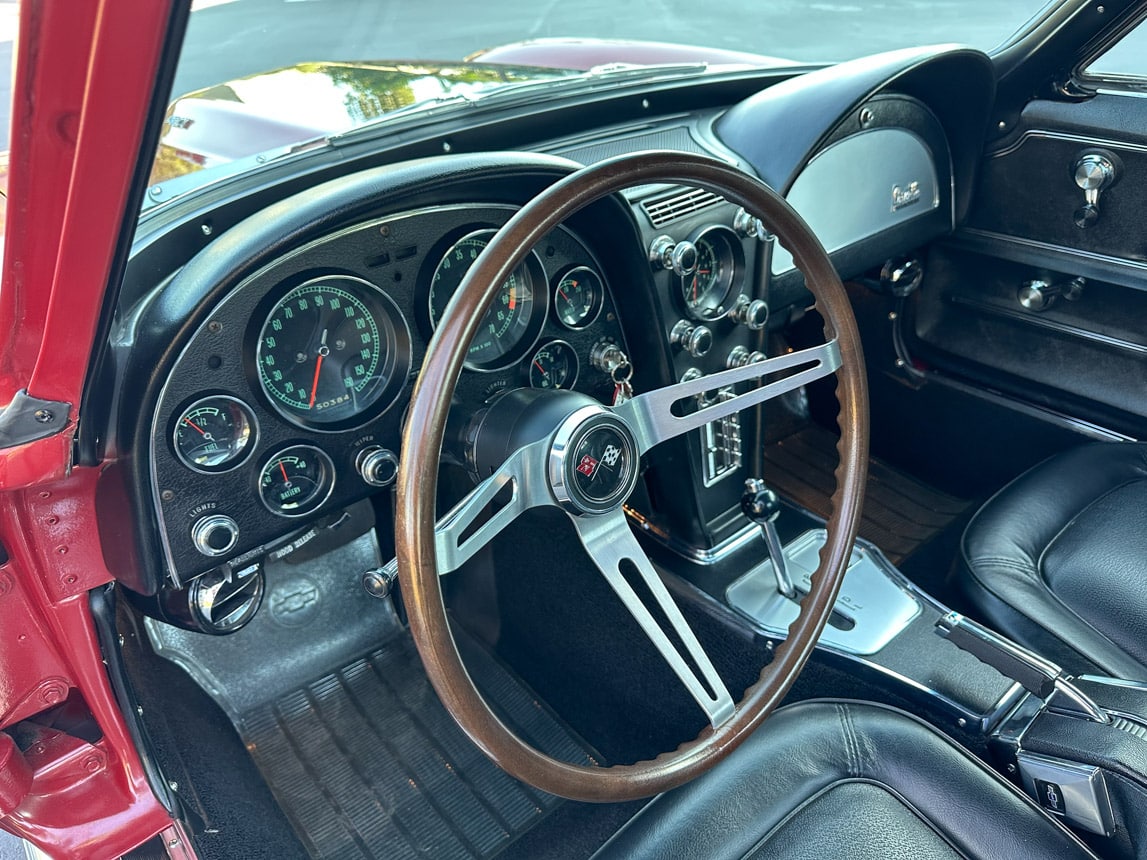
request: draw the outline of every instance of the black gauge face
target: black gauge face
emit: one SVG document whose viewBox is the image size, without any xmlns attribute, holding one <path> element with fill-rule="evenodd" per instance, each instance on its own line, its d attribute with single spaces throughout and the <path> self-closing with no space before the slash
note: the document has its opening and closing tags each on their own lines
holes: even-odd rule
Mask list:
<svg viewBox="0 0 1147 860">
<path fill-rule="evenodd" d="M 240 401 L 228 396 L 212 396 L 196 401 L 179 416 L 173 432 L 173 444 L 178 458 L 188 467 L 198 472 L 213 473 L 226 471 L 238 465 L 249 454 L 255 435 L 255 420 L 249 408 Z"/>
<path fill-rule="evenodd" d="M 693 274 L 681 279 L 681 294 L 687 311 L 693 318 L 712 320 L 721 318 L 732 309 L 732 297 L 743 268 L 743 252 L 735 235 L 724 228 L 716 227 L 702 231 L 694 240 L 698 259 L 697 269 Z"/>
<path fill-rule="evenodd" d="M 373 409 L 384 393 L 401 387 L 409 354 L 409 337 L 398 309 L 389 298 L 368 282 L 345 276 L 331 276 L 313 280 L 291 290 L 271 310 L 259 334 L 256 357 L 260 382 L 273 407 L 288 419 L 308 427 L 352 426 L 373 416 Z"/>
<path fill-rule="evenodd" d="M 555 288 L 553 297 L 555 312 L 560 322 L 571 330 L 583 328 L 595 320 L 602 306 L 604 289 L 601 278 L 592 269 L 585 267 L 578 267 L 565 274 Z"/>
<path fill-rule="evenodd" d="M 271 458 L 261 471 L 259 485 L 260 496 L 265 506 L 273 513 L 287 517 L 295 517 L 307 514 L 317 509 L 325 502 L 333 487 L 334 471 L 330 458 L 321 450 L 312 446 L 296 445 L 283 450 Z"/>
<path fill-rule="evenodd" d="M 576 382 L 579 366 L 577 354 L 571 346 L 563 341 L 552 341 L 538 348 L 532 357 L 528 370 L 530 387 L 538 389 L 571 389 Z"/>
<path fill-rule="evenodd" d="M 467 363 L 472 367 L 485 370 L 501 369 L 521 359 L 539 332 L 545 316 L 545 281 L 541 266 L 532 252 L 500 287 L 468 350 Z M 467 235 L 450 247 L 438 264 L 432 277 L 429 299 L 430 326 L 436 328 L 451 298 L 495 231 L 484 230 Z"/>
</svg>

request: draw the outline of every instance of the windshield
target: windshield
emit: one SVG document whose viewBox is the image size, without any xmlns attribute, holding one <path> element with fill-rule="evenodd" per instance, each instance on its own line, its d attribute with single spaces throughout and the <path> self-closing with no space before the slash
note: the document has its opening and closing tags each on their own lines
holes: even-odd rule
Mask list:
<svg viewBox="0 0 1147 860">
<path fill-rule="evenodd" d="M 834 0 L 715 0 L 667 5 L 661 0 L 580 0 L 576 3 L 527 3 L 499 0 L 480 4 L 443 0 L 195 0 L 175 77 L 171 101 L 145 207 L 165 202 L 216 177 L 256 167 L 355 129 L 471 105 L 493 93 L 517 92 L 535 100 L 574 86 L 602 87 L 627 79 L 618 70 L 657 66 L 662 74 L 698 73 L 708 69 L 794 66 L 835 62 L 890 49 L 956 41 L 989 51 L 1004 42 L 1042 7 L 1045 0 Z"/>
</svg>

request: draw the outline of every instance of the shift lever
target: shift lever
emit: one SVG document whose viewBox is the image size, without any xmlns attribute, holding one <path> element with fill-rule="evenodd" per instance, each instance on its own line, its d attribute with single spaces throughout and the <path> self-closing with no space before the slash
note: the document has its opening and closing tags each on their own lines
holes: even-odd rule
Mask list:
<svg viewBox="0 0 1147 860">
<path fill-rule="evenodd" d="M 759 479 L 751 478 L 745 481 L 745 492 L 741 501 L 742 511 L 750 520 L 759 525 L 763 534 L 776 579 L 779 593 L 791 599 L 797 599 L 797 592 L 791 576 L 788 571 L 783 549 L 774 523 L 781 513 L 780 498 Z"/>
</svg>

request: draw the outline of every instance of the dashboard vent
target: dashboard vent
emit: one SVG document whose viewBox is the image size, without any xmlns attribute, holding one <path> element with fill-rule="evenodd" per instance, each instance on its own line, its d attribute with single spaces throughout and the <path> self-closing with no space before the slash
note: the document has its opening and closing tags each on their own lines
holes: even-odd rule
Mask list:
<svg viewBox="0 0 1147 860">
<path fill-rule="evenodd" d="M 724 202 L 723 198 L 709 191 L 700 189 L 693 189 L 688 191 L 650 201 L 643 201 L 641 205 L 654 227 L 661 227 L 679 219 Z"/>
</svg>

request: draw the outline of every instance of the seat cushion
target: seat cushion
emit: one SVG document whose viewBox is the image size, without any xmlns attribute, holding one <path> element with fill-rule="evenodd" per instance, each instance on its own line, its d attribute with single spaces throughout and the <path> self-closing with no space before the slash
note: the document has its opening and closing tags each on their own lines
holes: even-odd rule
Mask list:
<svg viewBox="0 0 1147 860">
<path fill-rule="evenodd" d="M 1078 448 L 1047 460 L 1011 483 L 985 504 L 966 529 L 958 569 L 961 587 L 989 624 L 1076 673 L 1095 671 L 1129 679 L 1147 680 L 1147 443 L 1097 443 Z"/>
<path fill-rule="evenodd" d="M 818 701 L 798 704 L 778 711 L 732 755 L 696 781 L 656 798 L 595 854 L 597 860 L 670 860 L 674 858 L 806 860 L 901 858 L 1028 858 L 1068 860 L 1094 857 L 1085 846 L 1006 781 L 929 726 L 900 711 L 867 703 Z"/>
</svg>

